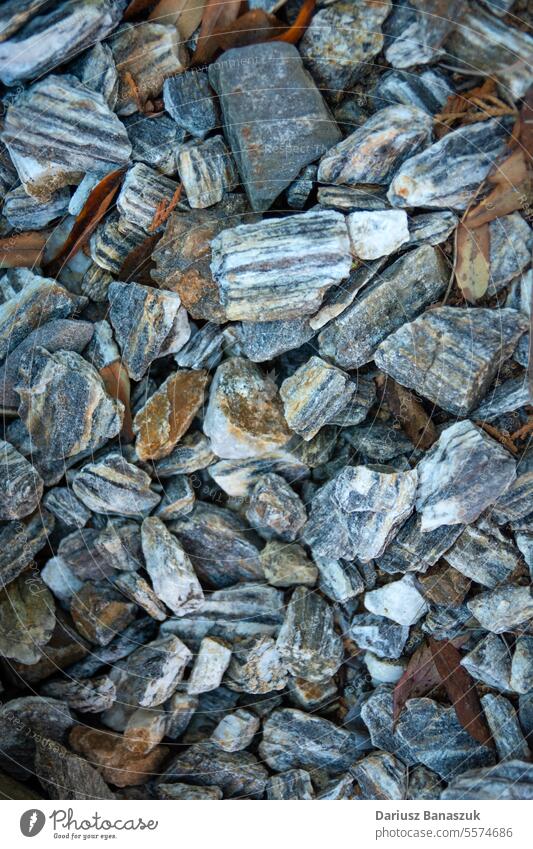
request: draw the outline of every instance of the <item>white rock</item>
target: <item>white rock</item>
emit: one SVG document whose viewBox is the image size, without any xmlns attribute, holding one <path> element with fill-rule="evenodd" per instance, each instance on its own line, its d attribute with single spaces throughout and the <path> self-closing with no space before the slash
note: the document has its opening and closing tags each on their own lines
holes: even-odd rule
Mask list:
<svg viewBox="0 0 533 849">
<path fill-rule="evenodd" d="M 410 574 L 400 580 L 388 583 L 384 586 L 365 594 L 364 602 L 366 609 L 373 613 L 384 616 L 402 625 L 408 626 L 417 622 L 429 609 L 428 605 L 416 586 L 414 579 Z"/>
<path fill-rule="evenodd" d="M 408 218 L 404 210 L 384 210 L 382 211 L 357 211 L 349 215 L 347 220 L 350 237 L 353 249 L 357 257 L 367 260 L 376 259 L 393 253 L 403 244 L 409 241 Z"/>
<path fill-rule="evenodd" d="M 250 711 L 243 709 L 239 709 L 232 713 L 223 717 L 213 732 L 211 739 L 223 750 L 229 752 L 234 752 L 239 751 L 248 747 L 252 741 L 255 734 L 258 730 L 260 725 L 260 721 L 258 716 Z"/>
<path fill-rule="evenodd" d="M 395 684 L 401 677 L 405 668 L 404 664 L 399 661 L 393 661 L 385 659 L 381 659 L 371 652 L 366 652 L 364 656 L 365 663 L 374 683 L 377 685 L 382 683 Z"/>
<path fill-rule="evenodd" d="M 188 694 L 199 694 L 216 689 L 220 684 L 231 659 L 231 649 L 223 642 L 214 638 L 206 637 L 201 641 L 200 648 L 187 686 Z"/>
<path fill-rule="evenodd" d="M 203 592 L 190 560 L 179 542 L 167 529 L 159 518 L 153 516 L 144 520 L 141 531 L 142 545 L 147 571 L 151 578 L 154 591 L 158 597 L 162 601 L 178 616 L 183 616 L 193 612 L 203 605 L 204 597 Z"/>
</svg>

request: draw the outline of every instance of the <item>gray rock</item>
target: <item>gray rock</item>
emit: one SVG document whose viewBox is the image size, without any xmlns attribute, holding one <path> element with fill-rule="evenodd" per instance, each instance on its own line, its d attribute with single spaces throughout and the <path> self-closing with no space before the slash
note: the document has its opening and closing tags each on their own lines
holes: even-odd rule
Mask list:
<svg viewBox="0 0 533 849">
<path fill-rule="evenodd" d="M 261 564 L 266 580 L 271 586 L 285 588 L 300 585 L 313 587 L 316 583 L 318 574 L 317 566 L 311 562 L 303 548 L 295 543 L 287 544 L 276 541 L 270 541 L 260 553 Z"/>
<path fill-rule="evenodd" d="M 98 532 L 94 541 L 94 549 L 108 568 L 122 572 L 133 572 L 138 570 L 142 565 L 140 525 L 136 522 L 110 519 L 104 529 Z"/>
<path fill-rule="evenodd" d="M 531 758 L 531 753 L 522 733 L 515 710 L 511 702 L 502 695 L 486 694 L 481 699 L 481 704 L 494 741 L 500 761 L 519 759 L 527 761 Z"/>
<path fill-rule="evenodd" d="M 155 707 L 164 703 L 172 694 L 181 680 L 185 669 L 192 657 L 191 652 L 177 637 L 170 635 L 161 637 L 136 649 L 126 659 L 117 661 L 108 675 L 116 685 L 117 701 L 127 706 Z"/>
<path fill-rule="evenodd" d="M 157 623 L 146 615 L 136 620 L 121 633 L 116 636 L 106 647 L 93 647 L 89 656 L 69 667 L 68 674 L 82 678 L 86 678 L 96 674 L 109 664 L 113 664 L 117 661 L 129 656 L 133 651 L 154 637 L 157 629 Z"/>
<path fill-rule="evenodd" d="M 54 601 L 52 595 L 36 573 L 30 573 L 9 581 L 9 586 L 4 586 L 8 581 L 3 580 L 3 588 L 0 592 L 0 614 L 2 625 L 0 632 L 0 655 L 27 665 L 37 663 L 41 656 L 41 648 L 50 641 L 56 622 Z"/>
<path fill-rule="evenodd" d="M 232 752 L 241 751 L 249 746 L 260 726 L 260 720 L 258 716 L 248 710 L 242 709 L 238 710 L 223 717 L 211 735 L 211 739 L 217 746 L 225 751 Z"/>
<path fill-rule="evenodd" d="M 190 474 L 210 466 L 216 458 L 211 449 L 209 440 L 201 433 L 196 431 L 186 434 L 168 456 L 159 460 L 155 464 L 155 470 L 159 478 L 166 478 L 175 475 Z"/>
<path fill-rule="evenodd" d="M 388 686 L 382 685 L 375 688 L 365 700 L 361 708 L 361 718 L 364 724 L 368 729 L 373 746 L 396 755 L 407 765 L 413 765 L 418 760 L 413 755 L 410 745 L 404 738 L 399 735 L 393 721 L 393 691 Z"/>
<path fill-rule="evenodd" d="M 276 451 L 269 451 L 259 456 L 246 459 L 223 460 L 209 466 L 208 473 L 222 490 L 231 496 L 241 497 L 249 495 L 259 477 L 266 473 L 274 473 L 282 476 L 291 483 L 301 480 L 309 475 L 309 469 L 307 465 L 298 455 L 287 450 L 280 449 Z"/>
<path fill-rule="evenodd" d="M 118 95 L 119 79 L 112 52 L 108 45 L 98 41 L 70 66 L 69 70 L 90 90 L 101 94 L 111 109 L 115 107 Z"/>
<path fill-rule="evenodd" d="M 326 596 L 334 602 L 345 604 L 365 590 L 365 584 L 355 563 L 324 557 L 314 556 L 319 572 L 319 588 Z"/>
<path fill-rule="evenodd" d="M 441 432 L 439 439 L 418 465 L 419 482 L 415 507 L 422 517 L 421 528 L 423 532 L 434 530 L 442 525 L 467 524 L 475 521 L 487 507 L 494 503 L 516 477 L 515 463 L 511 455 L 500 445 L 466 419 L 452 425 Z"/>
<path fill-rule="evenodd" d="M 9 106 L 4 125 L 3 140 L 8 149 L 21 181 L 27 192 L 42 201 L 46 201 L 59 189 L 66 185 L 79 183 L 86 172 L 101 169 L 122 167 L 129 162 L 131 147 L 124 127 L 109 108 L 100 94 L 90 91 L 72 75 L 49 75 L 20 94 L 16 101 Z"/>
<path fill-rule="evenodd" d="M 348 226 L 352 247 L 356 257 L 365 260 L 371 260 L 392 254 L 409 241 L 409 235 L 407 214 L 402 210 L 385 210 L 381 211 L 357 211 L 350 214 L 347 219 Z"/>
<path fill-rule="evenodd" d="M 160 496 L 150 488 L 151 480 L 147 473 L 126 460 L 119 453 L 110 453 L 100 462 L 86 465 L 75 475 L 72 486 L 75 495 L 93 512 L 106 514 L 139 517 L 147 514 L 160 502 Z"/>
<path fill-rule="evenodd" d="M 166 111 L 170 114 L 175 123 L 196 138 L 202 139 L 219 125 L 220 120 L 217 105 L 213 91 L 210 87 L 207 72 L 193 69 L 186 72 L 166 79 L 163 86 L 163 98 Z"/>
<path fill-rule="evenodd" d="M 369 650 L 375 655 L 382 658 L 397 659 L 401 655 L 409 635 L 409 627 L 405 625 L 399 625 L 382 616 L 378 616 L 370 613 L 362 613 L 355 616 L 350 620 L 349 636 L 360 649 Z"/>
<path fill-rule="evenodd" d="M 453 777 L 441 795 L 442 800 L 531 800 L 533 788 L 533 764 L 518 760 L 511 760 L 491 767 L 469 770 Z"/>
<path fill-rule="evenodd" d="M 79 499 L 74 494 L 69 487 L 55 487 L 46 493 L 43 499 L 43 504 L 49 512 L 53 514 L 63 529 L 70 529 L 83 528 L 87 523 L 91 517 L 91 513 Z"/>
<path fill-rule="evenodd" d="M 89 241 L 90 256 L 98 267 L 115 275 L 119 273 L 128 255 L 146 240 L 146 232 L 140 227 L 131 223 L 124 217 L 112 212 L 96 229 Z M 94 271 L 89 270 L 91 290 L 94 286 Z M 106 293 L 109 286 L 110 280 L 105 287 Z M 107 296 L 100 298 L 106 300 Z"/>
<path fill-rule="evenodd" d="M 533 245 L 533 233 L 531 228 L 518 211 L 508 215 L 499 217 L 491 221 L 489 225 L 490 243 L 490 282 L 488 290 L 489 295 L 499 291 L 530 264 Z"/>
<path fill-rule="evenodd" d="M 66 214 L 69 208 L 70 194 L 67 188 L 59 189 L 48 201 L 42 202 L 28 194 L 23 187 L 19 186 L 7 193 L 4 199 L 3 213 L 12 227 L 22 230 L 37 230 L 42 229 L 53 220 Z"/>
<path fill-rule="evenodd" d="M 159 599 L 145 579 L 136 572 L 123 572 L 118 575 L 114 582 L 114 586 L 127 598 L 143 610 L 154 619 L 160 622 L 164 621 L 167 617 L 167 610 L 165 606 Z"/>
<path fill-rule="evenodd" d="M 321 681 L 325 678 L 335 674 L 342 662 L 343 650 L 341 638 L 334 630 L 333 611 L 325 600 L 301 587 L 297 587 L 291 596 L 284 622 L 280 630 L 276 645 L 279 655 L 291 674 L 309 681 Z"/>
<path fill-rule="evenodd" d="M 177 155 L 179 147 L 185 139 L 185 133 L 170 117 L 163 115 L 154 118 L 146 116 L 134 115 L 124 119 L 124 122 L 132 148 L 132 158 L 134 162 L 140 162 L 155 169 L 166 175 L 171 175 L 175 173 L 177 168 Z"/>
<path fill-rule="evenodd" d="M 320 205 L 326 208 L 333 209 L 343 212 L 350 212 L 355 210 L 376 211 L 391 209 L 380 185 L 368 185 L 355 187 L 347 186 L 325 185 L 318 188 L 317 198 Z"/>
<path fill-rule="evenodd" d="M 263 362 L 274 358 L 287 351 L 301 347 L 313 337 L 315 332 L 310 326 L 308 318 L 295 318 L 284 320 L 262 321 L 252 322 L 246 321 L 237 325 L 237 336 L 244 353 L 252 362 Z"/>
<path fill-rule="evenodd" d="M 304 166 L 314 161 L 340 139 L 340 133 L 310 75 L 304 70 L 299 53 L 293 45 L 272 42 L 226 51 L 209 69 L 209 79 L 220 98 L 225 134 L 230 144 L 253 210 L 267 210 L 279 194 L 296 179 Z"/>
<path fill-rule="evenodd" d="M 225 798 L 237 798 L 262 799 L 268 777 L 267 769 L 249 752 L 230 753 L 222 750 L 214 743 L 207 740 L 194 744 L 184 753 L 177 756 L 163 774 L 163 781 L 177 781 L 181 779 L 204 786 L 214 786 L 220 788 Z"/>
<path fill-rule="evenodd" d="M 115 635 L 129 625 L 135 618 L 137 611 L 136 605 L 124 600 L 123 596 L 108 584 L 86 581 L 71 599 L 70 612 L 77 630 L 86 640 L 93 644 L 104 646 L 111 642 Z"/>
<path fill-rule="evenodd" d="M 388 425 L 374 421 L 370 423 L 361 425 L 357 427 L 350 427 L 343 431 L 343 437 L 356 451 L 366 459 L 385 464 L 403 455 L 410 456 L 413 452 L 413 445 L 403 432 Z"/>
<path fill-rule="evenodd" d="M 204 598 L 200 584 L 189 559 L 179 542 L 165 527 L 160 519 L 154 516 L 144 520 L 142 526 L 142 545 L 147 571 L 151 579 L 154 590 L 159 599 L 167 605 L 175 615 L 180 616 L 191 613 L 201 607 Z"/>
<path fill-rule="evenodd" d="M 406 797 L 408 772 L 404 764 L 393 755 L 386 752 L 372 754 L 359 761 L 351 768 L 350 772 L 357 782 L 363 799 L 382 800 L 402 800 Z"/>
<path fill-rule="evenodd" d="M 273 474 L 269 474 L 259 477 L 250 495 L 245 515 L 251 526 L 257 530 L 264 539 L 268 540 L 277 538 L 287 542 L 294 542 L 307 519 L 307 515 L 304 504 L 295 492 L 281 476 Z"/>
<path fill-rule="evenodd" d="M 305 770 L 299 769 L 291 769 L 274 775 L 269 778 L 266 789 L 266 796 L 268 800 L 310 800 L 315 798 L 314 790 L 309 773 Z"/>
<path fill-rule="evenodd" d="M 0 466 L 2 470 L 2 475 L 0 481 L 0 517 L 2 521 L 22 518 L 32 513 L 37 507 L 42 497 L 43 491 L 43 483 L 42 479 L 32 464 L 15 449 L 10 443 L 0 440 Z"/>
<path fill-rule="evenodd" d="M 487 522 L 479 522 L 475 525 L 468 525 L 451 548 L 444 555 L 447 562 L 464 575 L 485 587 L 494 588 L 507 582 L 514 571 L 519 569 L 520 559 L 517 551 L 511 543 L 503 537 L 496 527 L 492 526 Z"/>
<path fill-rule="evenodd" d="M 313 313 L 318 308 L 327 289 L 347 277 L 351 266 L 351 259 L 348 234 L 344 218 L 336 211 L 311 211 L 286 218 L 270 219 L 254 224 L 242 225 L 223 231 L 213 240 L 211 270 L 220 292 L 220 299 L 228 318 L 255 321 L 295 318 Z"/>
<path fill-rule="evenodd" d="M 131 224 L 148 232 L 152 232 L 151 228 L 158 208 L 161 203 L 170 204 L 178 188 L 177 183 L 142 162 L 137 162 L 127 173 L 116 201 L 118 212 Z"/>
<path fill-rule="evenodd" d="M 409 770 L 407 794 L 405 798 L 408 800 L 423 800 L 421 799 L 438 800 L 445 785 L 434 772 L 421 765 L 419 765 Z"/>
<path fill-rule="evenodd" d="M 234 646 L 232 657 L 227 672 L 225 682 L 230 689 L 251 694 L 269 694 L 284 689 L 287 683 L 288 673 L 286 664 L 282 659 L 277 648 L 276 643 L 272 637 L 264 635 L 241 640 Z"/>
<path fill-rule="evenodd" d="M 443 138 L 421 152 L 407 159 L 393 178 L 388 194 L 391 205 L 398 207 L 422 207 L 432 209 L 447 209 L 464 210 L 474 194 L 491 169 L 504 154 L 510 129 L 507 120 L 503 118 L 490 120 L 464 126 L 447 134 Z"/>
<path fill-rule="evenodd" d="M 280 390 L 280 395 L 283 401 L 285 418 L 290 428 L 307 440 L 313 438 L 324 425 L 342 411 L 351 401 L 356 389 L 348 374 L 333 366 L 318 357 L 311 357 L 306 363 L 296 370 L 294 374 L 283 381 Z"/>
<path fill-rule="evenodd" d="M 289 187 L 286 192 L 287 202 L 290 207 L 294 209 L 303 209 L 316 183 L 317 173 L 318 169 L 316 165 L 309 165 L 304 168 L 299 176 Z"/>
<path fill-rule="evenodd" d="M 329 150 L 321 160 L 317 177 L 320 182 L 338 185 L 356 186 L 362 184 L 388 185 L 393 174 L 404 161 L 431 139 L 432 123 L 430 116 L 424 111 L 415 107 L 399 105 L 386 108 L 377 112 L 352 134 Z"/>
<path fill-rule="evenodd" d="M 179 175 L 189 203 L 192 208 L 207 208 L 220 202 L 225 194 L 237 187 L 237 175 L 232 156 L 224 142 L 222 136 L 218 135 L 203 141 L 193 141 L 181 146 L 177 156 L 177 164 Z"/>
<path fill-rule="evenodd" d="M 380 569 L 390 574 L 398 573 L 419 572 L 424 573 L 439 560 L 454 543 L 462 531 L 462 527 L 458 525 L 442 525 L 429 532 L 422 532 L 422 519 L 420 515 L 414 513 L 404 524 L 377 562 Z"/>
<path fill-rule="evenodd" d="M 408 223 L 409 229 L 409 241 L 408 246 L 417 246 L 423 244 L 437 245 L 447 240 L 458 225 L 459 218 L 452 212 L 448 210 L 424 213 L 416 215 L 410 218 Z"/>
<path fill-rule="evenodd" d="M 80 680 L 57 679 L 45 682 L 41 688 L 41 694 L 66 702 L 69 707 L 82 713 L 97 713 L 110 707 L 115 700 L 115 686 L 108 676 L 103 676 L 99 678 Z"/>
<path fill-rule="evenodd" d="M 27 779 L 34 774 L 36 750 L 39 738 L 52 740 L 61 744 L 66 743 L 68 732 L 75 722 L 67 705 L 54 699 L 37 696 L 26 696 L 4 702 L 0 708 L 0 729 L 3 741 L 0 762 L 3 770 L 9 774 L 22 779 Z"/>
<path fill-rule="evenodd" d="M 433 115 L 441 110 L 447 99 L 453 92 L 450 82 L 444 74 L 434 69 L 427 69 L 419 73 L 415 74 L 399 70 L 389 71 L 380 76 L 373 94 L 373 103 L 380 109 L 396 104 L 415 106 Z"/>
<path fill-rule="evenodd" d="M 199 369 L 205 368 L 209 370 L 215 369 L 223 357 L 225 345 L 225 337 L 218 325 L 207 323 L 202 327 L 192 334 L 189 340 L 174 357 L 177 364 L 182 368 Z"/>
<path fill-rule="evenodd" d="M 439 298 L 445 290 L 449 277 L 449 272 L 437 250 L 428 244 L 404 254 L 390 266 L 355 299 L 354 303 L 320 333 L 318 338 L 320 354 L 331 359 L 341 368 L 352 369 L 363 365 L 372 360 L 381 342 L 404 325 L 406 321 L 415 318 L 425 307 Z"/>
<path fill-rule="evenodd" d="M 189 679 L 187 683 L 187 693 L 196 695 L 215 690 L 220 686 L 222 679 L 231 659 L 231 648 L 218 638 L 210 637 L 204 637 L 202 641 Z"/>
<path fill-rule="evenodd" d="M 464 8 L 460 0 L 452 0 L 446 4 L 446 14 L 439 15 L 440 7 L 435 3 L 428 4 L 422 0 L 422 2 L 413 4 L 415 8 L 413 18 L 403 32 L 391 41 L 385 52 L 386 59 L 396 68 L 408 68 L 432 63 L 439 59 L 443 53 L 442 46 L 447 37 L 456 25 L 456 21 L 460 22 Z"/>
<path fill-rule="evenodd" d="M 511 667 L 511 683 L 513 690 L 521 694 L 529 693 L 533 688 L 533 637 L 529 636 L 522 636 L 517 639 Z"/>
<path fill-rule="evenodd" d="M 71 752 L 59 743 L 43 738 L 37 743 L 35 762 L 35 772 L 49 799 L 78 800 L 92 801 L 96 799 L 111 800 L 116 798 L 98 771 L 86 760 Z"/>
<path fill-rule="evenodd" d="M 493 390 L 489 392 L 484 401 L 471 413 L 471 417 L 476 420 L 486 421 L 491 422 L 502 414 L 515 411 L 521 407 L 531 403 L 531 395 L 526 375 L 515 378 L 510 378 L 502 383 L 498 384 Z"/>
<path fill-rule="evenodd" d="M 511 692 L 511 653 L 505 641 L 495 634 L 490 633 L 479 641 L 473 649 L 461 659 L 461 663 L 467 670 L 473 678 L 482 682 L 492 688 L 505 692 Z"/>
<path fill-rule="evenodd" d="M 533 617 L 533 597 L 530 586 L 506 586 L 481 593 L 467 603 L 468 608 L 484 629 L 497 634 L 512 630 Z"/>
<path fill-rule="evenodd" d="M 519 460 L 517 466 L 517 477 L 498 499 L 492 511 L 492 518 L 499 524 L 504 524 L 508 522 L 518 523 L 522 520 L 526 520 L 531 511 L 531 498 L 533 491 L 533 451 L 529 448 Z"/>
<path fill-rule="evenodd" d="M 158 798 L 166 800 L 215 801 L 223 798 L 222 790 L 218 787 L 214 786 L 199 787 L 193 785 L 176 782 L 174 783 L 160 783 L 156 789 L 156 794 Z"/>
<path fill-rule="evenodd" d="M 195 500 L 195 495 L 194 490 L 187 476 L 183 475 L 174 475 L 165 485 L 161 501 L 156 510 L 155 515 L 164 521 L 172 520 L 186 514 L 190 513 L 193 508 Z"/>
</svg>

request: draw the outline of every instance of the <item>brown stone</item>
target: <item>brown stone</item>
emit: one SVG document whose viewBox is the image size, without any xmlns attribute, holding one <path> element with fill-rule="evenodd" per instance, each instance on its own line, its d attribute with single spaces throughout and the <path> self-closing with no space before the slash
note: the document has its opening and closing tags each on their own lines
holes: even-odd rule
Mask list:
<svg viewBox="0 0 533 849">
<path fill-rule="evenodd" d="M 418 578 L 421 587 L 422 593 L 427 601 L 435 604 L 456 606 L 462 603 L 471 585 L 471 581 L 448 564 L 441 562 L 431 567 L 426 574 Z"/>
<path fill-rule="evenodd" d="M 133 786 L 143 784 L 160 773 L 160 766 L 169 753 L 169 748 L 162 746 L 158 746 L 146 755 L 133 753 L 127 749 L 121 735 L 78 725 L 72 729 L 69 740 L 71 747 L 77 752 L 86 756 L 91 764 L 99 771 L 105 780 L 119 787 Z"/>
<path fill-rule="evenodd" d="M 125 601 L 123 596 L 107 586 L 90 582 L 86 582 L 82 587 L 73 597 L 71 608 L 71 614 L 77 629 L 81 635 L 93 643 L 100 645 L 106 645 L 121 631 L 131 623 L 135 617 L 137 609 L 135 605 Z"/>
<path fill-rule="evenodd" d="M 208 379 L 208 372 L 204 370 L 180 370 L 169 377 L 150 398 L 134 418 L 133 429 L 137 435 L 136 452 L 140 460 L 159 459 L 168 456 L 181 438 L 187 431 L 204 400 L 204 393 Z"/>
</svg>

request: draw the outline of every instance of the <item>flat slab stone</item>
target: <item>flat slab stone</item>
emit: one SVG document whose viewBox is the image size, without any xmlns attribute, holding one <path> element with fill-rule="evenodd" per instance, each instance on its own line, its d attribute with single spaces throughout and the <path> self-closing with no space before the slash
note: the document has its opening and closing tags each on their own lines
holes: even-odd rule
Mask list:
<svg viewBox="0 0 533 849">
<path fill-rule="evenodd" d="M 484 628 L 492 633 L 498 634 L 513 630 L 517 626 L 528 622 L 533 616 L 533 594 L 530 586 L 505 586 L 481 593 L 467 603 L 468 608 Z"/>
<path fill-rule="evenodd" d="M 403 626 L 409 626 L 415 623 L 426 614 L 429 608 L 412 575 L 407 575 L 398 581 L 393 581 L 377 589 L 365 594 L 364 603 L 366 608 L 372 613 L 383 616 Z"/>
<path fill-rule="evenodd" d="M 209 69 L 209 79 L 219 96 L 224 122 L 224 131 L 234 155 L 252 208 L 258 211 L 268 209 L 279 194 L 296 179 L 304 166 L 315 161 L 342 137 L 311 76 L 304 69 L 299 52 L 293 45 L 277 42 L 227 50 Z"/>
</svg>

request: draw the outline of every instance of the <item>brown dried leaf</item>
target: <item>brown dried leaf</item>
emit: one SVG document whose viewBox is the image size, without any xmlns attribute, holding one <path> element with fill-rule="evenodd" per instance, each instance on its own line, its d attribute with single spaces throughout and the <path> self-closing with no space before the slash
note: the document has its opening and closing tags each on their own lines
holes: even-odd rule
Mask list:
<svg viewBox="0 0 533 849">
<path fill-rule="evenodd" d="M 120 359 L 102 368 L 99 373 L 102 378 L 107 392 L 111 398 L 120 400 L 123 404 L 125 409 L 122 429 L 121 434 L 124 440 L 128 442 L 132 441 L 134 437 L 132 426 L 132 418 L 130 406 L 130 380 L 126 370 L 122 365 Z"/>
<path fill-rule="evenodd" d="M 0 239 L 0 268 L 29 267 L 37 266 L 41 264 L 42 256 L 50 231 L 39 231 L 14 234 Z"/>
<path fill-rule="evenodd" d="M 183 187 L 181 183 L 175 190 L 172 198 L 168 202 L 164 200 L 160 201 L 157 207 L 152 221 L 148 229 L 150 233 L 153 232 L 166 222 L 171 213 L 177 205 L 181 197 Z"/>
<path fill-rule="evenodd" d="M 457 283 L 467 301 L 473 302 L 483 296 L 487 290 L 489 284 L 490 270 L 490 234 L 488 224 L 484 224 L 472 230 L 463 220 L 458 226 L 456 234 L 456 259 L 455 272 Z"/>
<path fill-rule="evenodd" d="M 62 247 L 54 258 L 47 265 L 46 270 L 56 276 L 59 269 L 69 261 L 86 243 L 109 208 L 120 186 L 125 169 L 119 169 L 106 175 L 91 191 L 83 208 L 78 215 L 74 224 Z"/>
<path fill-rule="evenodd" d="M 280 41 L 293 44 L 297 44 L 305 32 L 312 18 L 316 3 L 316 0 L 305 0 L 294 22 L 284 33 L 274 36 L 272 40 Z"/>
<path fill-rule="evenodd" d="M 197 46 L 192 59 L 193 65 L 205 62 L 212 58 L 217 49 L 216 44 L 216 38 L 213 42 L 213 34 L 215 30 L 222 31 L 231 31 L 231 24 L 238 18 L 241 0 L 206 0 Z"/>
<path fill-rule="evenodd" d="M 217 28 L 213 34 L 213 41 L 217 49 L 227 50 L 232 48 L 245 46 L 270 40 L 286 27 L 279 19 L 261 9 L 257 9 L 247 12 L 238 18 L 231 26 L 231 31 L 227 33 L 226 28 L 220 34 Z"/>
<path fill-rule="evenodd" d="M 492 745 L 491 735 L 486 723 L 478 695 L 475 682 L 465 668 L 460 663 L 461 657 L 456 647 L 449 640 L 437 641 L 429 636 L 429 644 L 434 663 L 461 725 L 475 740 L 483 745 Z"/>
<path fill-rule="evenodd" d="M 200 24 L 202 19 L 206 0 L 160 0 L 148 16 L 148 20 L 156 21 L 159 23 L 168 24 L 177 26 L 181 39 L 185 41 L 193 34 Z"/>
<path fill-rule="evenodd" d="M 150 235 L 139 245 L 134 248 L 127 256 L 122 265 L 118 274 L 118 279 L 123 282 L 130 282 L 130 280 L 147 285 L 155 286 L 154 282 L 150 276 L 150 268 L 153 266 L 152 255 L 155 246 L 161 237 L 161 233 L 155 233 Z"/>
<path fill-rule="evenodd" d="M 515 110 L 497 96 L 497 88 L 495 80 L 488 77 L 481 86 L 477 86 L 463 93 L 453 94 L 449 96 L 442 112 L 435 115 L 434 120 L 436 124 L 435 131 L 436 138 L 441 138 L 453 129 L 464 125 L 489 119 L 493 117 L 516 114 Z"/>
<path fill-rule="evenodd" d="M 488 181 L 494 187 L 485 198 L 480 201 L 475 208 L 468 212 L 466 219 L 470 228 L 477 228 L 484 224 L 489 223 L 496 218 L 510 213 L 523 207 L 531 190 L 531 177 L 528 170 L 523 149 L 517 149 L 489 176 Z"/>
<path fill-rule="evenodd" d="M 395 686 L 393 694 L 393 724 L 395 725 L 405 704 L 408 699 L 420 697 L 425 695 L 440 684 L 440 676 L 434 663 L 432 651 L 428 645 L 423 644 L 412 655 L 405 671 Z"/>
<path fill-rule="evenodd" d="M 141 15 L 155 5 L 156 0 L 131 0 L 124 13 L 123 20 L 128 21 Z"/>
<path fill-rule="evenodd" d="M 397 383 L 390 377 L 381 375 L 376 380 L 387 404 L 391 411 L 395 415 L 404 431 L 415 447 L 428 450 L 437 438 L 437 433 L 433 423 L 422 405 L 411 391 Z"/>
</svg>

